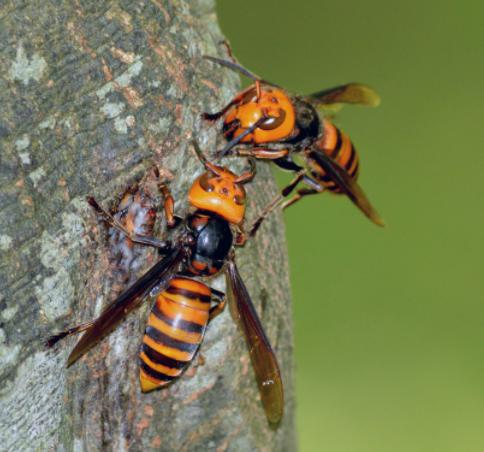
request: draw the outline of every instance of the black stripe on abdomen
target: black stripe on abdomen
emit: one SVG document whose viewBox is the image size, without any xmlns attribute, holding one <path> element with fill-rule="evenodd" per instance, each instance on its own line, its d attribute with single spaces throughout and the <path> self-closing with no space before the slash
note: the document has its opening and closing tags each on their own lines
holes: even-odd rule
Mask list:
<svg viewBox="0 0 484 452">
<path fill-rule="evenodd" d="M 197 323 L 181 319 L 174 319 L 171 317 L 167 316 L 164 312 L 159 309 L 156 303 L 153 307 L 152 312 L 156 317 L 165 323 L 175 328 L 180 329 L 187 332 L 196 333 L 202 334 L 204 330 L 204 326 Z"/>
<path fill-rule="evenodd" d="M 333 125 L 334 129 L 335 128 L 337 135 L 337 140 L 335 146 L 333 150 L 331 150 L 330 157 L 333 157 L 331 158 L 336 159 L 341 148 L 343 140 L 341 132 L 337 127 Z"/>
<path fill-rule="evenodd" d="M 140 368 L 149 376 L 159 381 L 171 381 L 179 377 L 180 376 L 171 376 L 160 372 L 153 369 L 141 359 L 140 360 Z"/>
<path fill-rule="evenodd" d="M 199 344 L 193 344 L 178 340 L 171 337 L 153 327 L 148 325 L 145 332 L 146 335 L 156 342 L 165 346 L 189 353 L 193 353 L 198 349 Z"/>
<path fill-rule="evenodd" d="M 202 302 L 209 303 L 210 303 L 212 297 L 205 295 L 185 289 L 172 286 L 170 286 L 164 291 L 171 294 L 179 295 L 193 300 L 197 300 L 197 299 Z"/>
<path fill-rule="evenodd" d="M 158 352 L 145 343 L 143 343 L 141 349 L 152 362 L 156 364 L 160 364 L 170 368 L 179 369 L 183 369 L 189 362 L 185 362 L 176 360 Z"/>
<path fill-rule="evenodd" d="M 351 170 L 350 176 L 354 179 L 356 180 L 357 178 L 359 167 L 359 162 L 357 162 L 353 170 L 352 172 Z"/>
<path fill-rule="evenodd" d="M 351 149 L 350 150 L 351 153 L 350 158 L 346 164 L 345 167 L 348 173 L 351 168 L 353 164 L 356 157 L 356 152 L 354 148 L 352 143 L 350 142 Z"/>
</svg>

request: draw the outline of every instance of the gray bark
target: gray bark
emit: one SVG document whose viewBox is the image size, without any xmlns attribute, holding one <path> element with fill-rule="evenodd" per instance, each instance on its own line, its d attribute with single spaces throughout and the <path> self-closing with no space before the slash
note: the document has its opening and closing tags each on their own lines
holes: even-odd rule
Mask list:
<svg viewBox="0 0 484 452">
<path fill-rule="evenodd" d="M 283 224 L 279 213 L 268 219 L 257 238 L 237 253 L 239 267 L 280 362 L 286 393 L 286 414 L 278 430 L 271 430 L 266 423 L 243 338 L 227 310 L 211 324 L 201 349 L 201 357 L 177 383 L 164 390 L 143 394 L 139 390 L 137 358 L 149 302 L 127 317 L 114 332 L 68 370 L 65 361 L 77 338 L 70 338 L 48 351 L 43 344 L 48 335 L 93 317 L 115 296 L 116 270 L 110 264 L 106 231 L 86 205 L 85 196 L 94 195 L 103 205 L 112 205 L 129 184 L 139 180 L 153 163 L 175 175 L 171 186 L 181 215 L 186 212 L 186 189 L 202 168 L 189 150 L 189 137 L 194 135 L 207 153 L 214 151 L 218 131 L 199 120 L 200 111 L 217 109 L 232 97 L 238 86 L 237 76 L 225 70 L 218 70 L 200 58 L 202 54 L 220 55 L 220 34 L 211 0 L 94 1 L 50 0 L 35 1 L 9 0 L 0 3 L 0 379 L 0 450 L 123 450 L 204 451 L 295 450 L 291 307 Z M 276 191 L 267 166 L 259 164 L 257 178 L 248 189 L 248 216 L 249 222 Z M 137 274 L 151 266 L 157 257 L 152 250 L 136 250 L 143 263 Z M 239 171 L 245 163 L 229 163 Z"/>
</svg>

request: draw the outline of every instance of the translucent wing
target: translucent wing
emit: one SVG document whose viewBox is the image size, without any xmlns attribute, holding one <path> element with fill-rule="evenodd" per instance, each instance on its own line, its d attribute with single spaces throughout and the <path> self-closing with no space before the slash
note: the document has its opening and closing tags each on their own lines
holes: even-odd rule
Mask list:
<svg viewBox="0 0 484 452">
<path fill-rule="evenodd" d="M 176 247 L 173 251 L 156 264 L 130 287 L 117 298 L 113 303 L 109 305 L 87 330 L 78 342 L 68 358 L 68 367 L 78 359 L 87 351 L 101 340 L 105 335 L 111 331 L 122 318 L 138 306 L 146 295 L 156 286 L 161 286 L 166 285 L 176 272 L 179 264 L 181 263 L 185 253 L 181 247 Z"/>
<path fill-rule="evenodd" d="M 323 152 L 314 150 L 309 153 L 309 157 L 319 164 L 324 170 L 333 180 L 338 185 L 342 192 L 346 194 L 350 199 L 372 222 L 380 226 L 384 226 L 384 223 L 378 213 L 371 204 L 366 195 L 354 179 L 349 176 L 347 172 Z"/>
<path fill-rule="evenodd" d="M 273 425 L 278 425 L 283 415 L 284 404 L 283 387 L 279 367 L 274 353 L 258 317 L 247 290 L 242 280 L 234 261 L 230 260 L 228 264 L 227 275 L 228 286 L 232 301 L 232 310 L 245 336 L 261 397 L 268 421 Z"/>
<path fill-rule="evenodd" d="M 341 104 L 357 104 L 366 106 L 375 107 L 380 104 L 380 97 L 373 89 L 366 85 L 357 83 L 351 83 L 324 90 L 306 96 L 309 102 L 310 102 L 318 108 L 326 109 L 334 111 L 342 106 Z"/>
</svg>

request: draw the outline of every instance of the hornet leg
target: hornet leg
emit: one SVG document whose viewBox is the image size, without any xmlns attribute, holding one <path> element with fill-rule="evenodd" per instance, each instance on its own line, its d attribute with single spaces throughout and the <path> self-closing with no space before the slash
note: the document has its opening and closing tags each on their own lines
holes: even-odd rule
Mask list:
<svg viewBox="0 0 484 452">
<path fill-rule="evenodd" d="M 226 305 L 226 297 L 224 293 L 213 288 L 211 288 L 212 294 L 213 296 L 216 300 L 216 304 L 212 307 L 210 308 L 209 317 L 209 322 L 211 321 L 223 311 Z"/>
<path fill-rule="evenodd" d="M 305 196 L 315 194 L 322 193 L 322 191 L 318 191 L 314 189 L 309 189 L 305 188 L 307 189 L 302 189 L 298 190 L 297 194 L 295 195 L 284 203 L 282 207 L 283 210 L 290 206 L 294 204 Z"/>
<path fill-rule="evenodd" d="M 159 184 L 159 188 L 164 198 L 163 206 L 166 218 L 168 228 L 173 228 L 177 226 L 182 219 L 174 214 L 174 199 L 168 186 L 165 183 L 161 182 Z"/>
<path fill-rule="evenodd" d="M 229 149 L 226 154 L 237 156 L 245 157 L 252 157 L 257 159 L 274 160 L 285 157 L 289 154 L 289 150 L 285 149 L 279 150 L 280 149 L 262 148 L 250 148 L 248 149 Z M 221 151 L 217 154 L 219 154 L 223 151 Z"/>
<path fill-rule="evenodd" d="M 292 193 L 292 192 L 302 179 L 306 177 L 304 172 L 299 172 L 296 176 L 286 187 L 284 187 L 280 194 L 273 198 L 273 199 L 263 210 L 260 216 L 254 222 L 251 227 L 249 234 L 250 237 L 254 237 L 261 225 L 265 218 L 276 208 L 283 202 L 285 197 Z"/>
</svg>

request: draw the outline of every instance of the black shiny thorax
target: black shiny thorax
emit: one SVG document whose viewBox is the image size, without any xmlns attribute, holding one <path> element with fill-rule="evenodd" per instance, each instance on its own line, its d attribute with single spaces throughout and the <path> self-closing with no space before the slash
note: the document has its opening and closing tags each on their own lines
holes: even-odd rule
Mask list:
<svg viewBox="0 0 484 452">
<path fill-rule="evenodd" d="M 233 245 L 233 234 L 230 225 L 228 221 L 213 213 L 197 210 L 187 218 L 186 226 L 193 242 L 190 246 L 190 255 L 188 269 L 192 274 L 203 276 L 212 275 L 221 270 Z"/>
<path fill-rule="evenodd" d="M 297 97 L 293 97 L 292 99 L 296 115 L 296 123 L 294 133 L 286 142 L 295 145 L 299 149 L 305 149 L 319 139 L 322 132 L 321 120 L 319 115 L 315 108 L 309 103 Z"/>
</svg>

